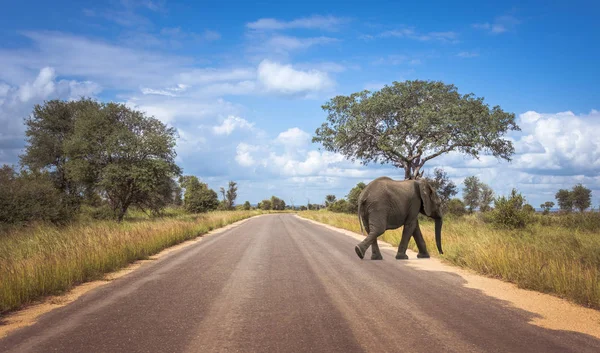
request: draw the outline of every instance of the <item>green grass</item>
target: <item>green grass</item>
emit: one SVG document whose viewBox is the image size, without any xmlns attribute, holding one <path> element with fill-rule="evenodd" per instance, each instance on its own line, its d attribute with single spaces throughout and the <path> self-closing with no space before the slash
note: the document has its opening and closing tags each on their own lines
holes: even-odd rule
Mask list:
<svg viewBox="0 0 600 353">
<path fill-rule="evenodd" d="M 168 247 L 203 234 L 213 229 L 265 212 L 257 211 L 226 211 L 195 215 L 186 215 L 172 209 L 170 216 L 152 219 L 142 213 L 131 212 L 128 216 L 128 220 L 120 224 L 112 221 L 81 221 L 73 225 L 61 227 L 45 224 L 14 229 L 0 235 L 0 314 L 17 309 L 26 304 L 47 295 L 62 293 L 77 284 L 101 278 L 104 274 L 121 268 L 136 260 L 143 259 Z"/>
<path fill-rule="evenodd" d="M 433 221 L 421 221 L 421 227 L 431 255 L 440 257 L 446 261 L 459 266 L 471 269 L 488 276 L 502 279 L 516 284 L 520 287 L 556 295 L 586 306 L 600 309 L 600 232 L 587 226 L 579 228 L 568 226 L 576 216 L 568 215 L 569 219 L 561 219 L 556 216 L 533 223 L 521 230 L 507 230 L 495 229 L 475 215 L 455 219 L 449 218 L 445 219 L 442 234 L 444 255 L 437 255 L 433 233 Z M 360 232 L 357 216 L 323 211 L 299 212 L 300 216 L 356 232 Z M 397 246 L 401 236 L 401 231 L 395 230 L 384 233 L 380 239 Z M 417 250 L 412 239 L 410 248 Z"/>
</svg>

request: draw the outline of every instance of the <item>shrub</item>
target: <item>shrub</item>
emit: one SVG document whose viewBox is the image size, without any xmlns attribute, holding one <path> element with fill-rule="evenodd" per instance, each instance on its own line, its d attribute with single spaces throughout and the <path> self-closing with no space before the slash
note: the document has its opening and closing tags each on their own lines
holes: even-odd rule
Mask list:
<svg viewBox="0 0 600 353">
<path fill-rule="evenodd" d="M 12 167 L 5 165 L 0 170 L 0 223 L 13 224 L 23 224 L 35 221 L 47 221 L 58 223 L 69 221 L 75 213 L 78 203 L 70 196 L 56 188 L 49 173 L 38 173 L 26 172 L 16 173 Z"/>
<path fill-rule="evenodd" d="M 531 213 L 525 205 L 525 200 L 522 194 L 518 193 L 516 189 L 512 189 L 510 197 L 501 196 L 495 199 L 495 209 L 491 212 L 490 219 L 493 224 L 498 227 L 511 229 L 520 228 L 524 228 L 530 219 L 532 215 Z M 529 205 L 532 210 L 534 208 Z"/>
<path fill-rule="evenodd" d="M 334 202 L 329 205 L 328 210 L 335 212 L 341 213 L 342 212 L 349 212 L 351 207 L 348 202 L 345 199 L 341 199 Z"/>
<path fill-rule="evenodd" d="M 446 215 L 456 216 L 458 217 L 462 216 L 467 212 L 465 206 L 465 204 L 460 199 L 456 198 L 449 200 L 446 206 Z"/>
</svg>

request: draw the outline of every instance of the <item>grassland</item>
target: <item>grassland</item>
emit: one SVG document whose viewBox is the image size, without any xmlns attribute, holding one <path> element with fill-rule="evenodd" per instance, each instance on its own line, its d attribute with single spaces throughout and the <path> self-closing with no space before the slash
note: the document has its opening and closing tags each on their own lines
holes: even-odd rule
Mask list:
<svg viewBox="0 0 600 353">
<path fill-rule="evenodd" d="M 503 230 L 494 228 L 475 215 L 458 218 L 447 218 L 444 223 L 442 238 L 445 255 L 438 255 L 434 243 L 433 222 L 423 221 L 421 225 L 431 255 L 441 257 L 444 261 L 473 270 L 481 274 L 515 283 L 520 287 L 556 295 L 589 307 L 600 309 L 600 235 L 599 228 L 590 226 L 597 217 L 571 215 L 561 216 L 548 216 L 536 215 L 537 220 L 521 230 Z M 299 213 L 300 216 L 356 232 L 360 232 L 357 216 L 325 211 L 308 211 Z M 402 231 L 395 230 L 385 233 L 379 238 L 396 246 L 399 242 Z M 411 249 L 418 250 L 411 239 Z M 576 227 L 578 218 L 582 227 Z"/>
<path fill-rule="evenodd" d="M 143 259 L 168 247 L 204 234 L 213 229 L 262 213 L 261 211 L 228 211 L 194 215 L 187 215 L 176 212 L 167 213 L 166 217 L 151 219 L 140 212 L 131 212 L 124 223 L 118 223 L 111 221 L 80 221 L 73 225 L 60 227 L 44 224 L 6 231 L 0 235 L 0 314 L 16 309 L 43 296 L 61 293 L 80 283 L 101 278 L 104 274 L 121 268 L 136 260 Z"/>
</svg>

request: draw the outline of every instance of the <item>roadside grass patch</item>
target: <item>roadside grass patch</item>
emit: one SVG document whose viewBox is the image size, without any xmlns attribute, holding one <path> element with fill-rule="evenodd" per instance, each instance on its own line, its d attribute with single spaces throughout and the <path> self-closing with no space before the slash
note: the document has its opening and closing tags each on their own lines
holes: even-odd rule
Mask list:
<svg viewBox="0 0 600 353">
<path fill-rule="evenodd" d="M 453 264 L 474 270 L 479 273 L 511 282 L 521 287 L 559 296 L 589 307 L 600 309 L 600 232 L 588 225 L 596 221 L 596 216 L 585 216 L 587 223 L 580 227 L 572 227 L 573 220 L 583 216 L 567 215 L 568 219 L 562 220 L 557 216 L 527 225 L 524 229 L 512 230 L 495 228 L 476 215 L 455 218 L 447 217 L 444 221 L 442 236 L 444 255 L 439 255 L 436 250 L 434 238 L 434 223 L 425 218 L 420 219 L 420 224 L 430 254 Z M 357 216 L 326 211 L 305 211 L 298 214 L 303 217 L 359 233 L 360 229 Z M 401 230 L 386 231 L 379 239 L 397 246 L 401 237 Z M 417 252 L 416 245 L 412 238 L 409 247 Z"/>
<path fill-rule="evenodd" d="M 136 213 L 127 217 L 125 222 L 104 221 L 84 222 L 62 227 L 46 224 L 33 225 L 25 228 L 14 229 L 0 235 L 0 314 L 13 310 L 44 296 L 65 292 L 77 284 L 102 278 L 105 273 L 117 270 L 137 260 L 144 259 L 166 248 L 190 239 L 195 238 L 210 231 L 249 217 L 265 213 L 261 211 L 221 211 L 195 215 L 174 213 L 167 217 L 152 219 Z"/>
</svg>

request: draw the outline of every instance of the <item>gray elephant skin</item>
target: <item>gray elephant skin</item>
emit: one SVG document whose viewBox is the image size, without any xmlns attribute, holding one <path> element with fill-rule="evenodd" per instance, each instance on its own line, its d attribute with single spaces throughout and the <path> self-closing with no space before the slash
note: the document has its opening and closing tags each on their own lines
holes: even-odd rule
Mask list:
<svg viewBox="0 0 600 353">
<path fill-rule="evenodd" d="M 370 182 L 360 194 L 358 202 L 358 213 L 362 233 L 363 225 L 368 235 L 364 240 L 355 247 L 356 254 L 362 259 L 367 249 L 372 246 L 372 260 L 379 260 L 383 258 L 377 243 L 377 238 L 387 230 L 396 229 L 404 225 L 396 259 L 408 259 L 406 252 L 410 237 L 414 236 L 419 252 L 417 258 L 430 258 L 418 222 L 418 214 L 421 213 L 435 220 L 435 235 L 436 243 L 439 253 L 443 254 L 441 243 L 442 213 L 440 208 L 441 200 L 432 186 L 425 180 L 409 180 L 399 181 L 386 177 L 381 177 Z"/>
</svg>

